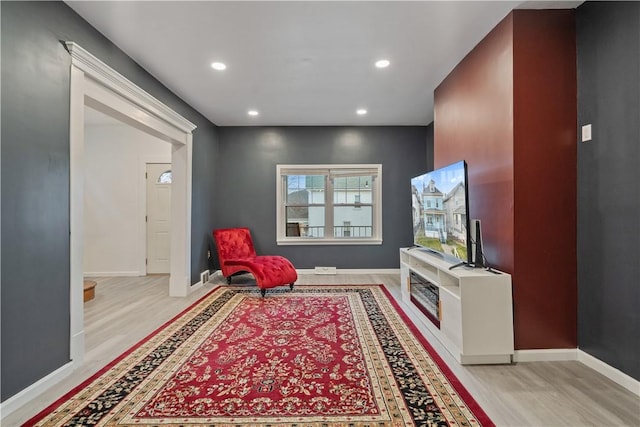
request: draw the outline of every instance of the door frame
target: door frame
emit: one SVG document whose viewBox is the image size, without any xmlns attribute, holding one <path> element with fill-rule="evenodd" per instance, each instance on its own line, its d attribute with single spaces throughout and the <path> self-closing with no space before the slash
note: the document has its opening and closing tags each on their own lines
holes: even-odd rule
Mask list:
<svg viewBox="0 0 640 427">
<path fill-rule="evenodd" d="M 192 133 L 196 126 L 124 77 L 74 42 L 65 40 L 65 45 L 71 56 L 70 83 L 70 357 L 74 365 L 81 363 L 84 357 L 83 271 L 84 138 L 84 110 L 85 104 L 172 144 L 171 159 L 173 182 L 171 204 L 172 227 L 171 234 L 171 258 L 169 294 L 173 296 L 187 296 L 193 289 L 190 284 L 191 242 L 192 151 Z"/>
</svg>

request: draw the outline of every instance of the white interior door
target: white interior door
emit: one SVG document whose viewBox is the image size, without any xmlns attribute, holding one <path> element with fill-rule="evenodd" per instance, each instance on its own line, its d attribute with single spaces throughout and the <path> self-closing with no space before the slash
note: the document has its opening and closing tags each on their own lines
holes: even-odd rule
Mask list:
<svg viewBox="0 0 640 427">
<path fill-rule="evenodd" d="M 171 190 L 171 163 L 146 163 L 147 195 L 147 274 L 170 274 L 170 234 Z"/>
</svg>

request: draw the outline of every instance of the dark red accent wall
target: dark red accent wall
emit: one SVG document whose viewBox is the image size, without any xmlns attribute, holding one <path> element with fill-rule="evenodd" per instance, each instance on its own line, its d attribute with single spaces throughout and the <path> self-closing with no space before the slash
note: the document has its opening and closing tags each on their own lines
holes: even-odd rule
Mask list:
<svg viewBox="0 0 640 427">
<path fill-rule="evenodd" d="M 473 50 L 463 60 L 436 89 L 434 101 L 434 165 L 437 168 L 464 158 L 468 164 L 470 209 L 471 219 L 481 219 L 485 254 L 492 264 L 505 271 L 513 271 L 513 238 L 514 234 L 513 203 L 513 61 L 512 18 L 510 14 Z"/>
<path fill-rule="evenodd" d="M 460 159 L 468 160 L 469 169 L 471 218 L 482 220 L 483 241 L 488 262 L 513 275 L 515 349 L 573 348 L 577 347 L 576 210 L 576 80 L 575 19 L 573 10 L 516 10 L 511 13 L 486 36 L 456 67 L 435 91 L 434 166 L 439 167 Z"/>
</svg>

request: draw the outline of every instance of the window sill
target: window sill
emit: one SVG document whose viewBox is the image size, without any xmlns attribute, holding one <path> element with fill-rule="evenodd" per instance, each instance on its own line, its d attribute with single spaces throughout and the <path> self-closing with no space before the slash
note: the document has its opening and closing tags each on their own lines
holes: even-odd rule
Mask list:
<svg viewBox="0 0 640 427">
<path fill-rule="evenodd" d="M 382 239 L 373 238 L 363 239 L 354 238 L 332 239 L 308 238 L 284 238 L 276 240 L 277 245 L 305 245 L 303 246 L 312 245 L 382 245 Z"/>
</svg>

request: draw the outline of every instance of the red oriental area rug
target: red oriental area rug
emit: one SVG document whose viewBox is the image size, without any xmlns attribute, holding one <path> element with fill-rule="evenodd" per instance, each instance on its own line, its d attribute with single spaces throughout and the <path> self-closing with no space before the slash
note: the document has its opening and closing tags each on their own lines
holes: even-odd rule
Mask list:
<svg viewBox="0 0 640 427">
<path fill-rule="evenodd" d="M 493 424 L 454 377 L 381 286 L 299 286 L 293 291 L 272 289 L 264 299 L 245 287 L 226 287 L 215 290 L 80 386 L 25 424 L 47 426 L 335 426 L 476 426 Z"/>
</svg>

